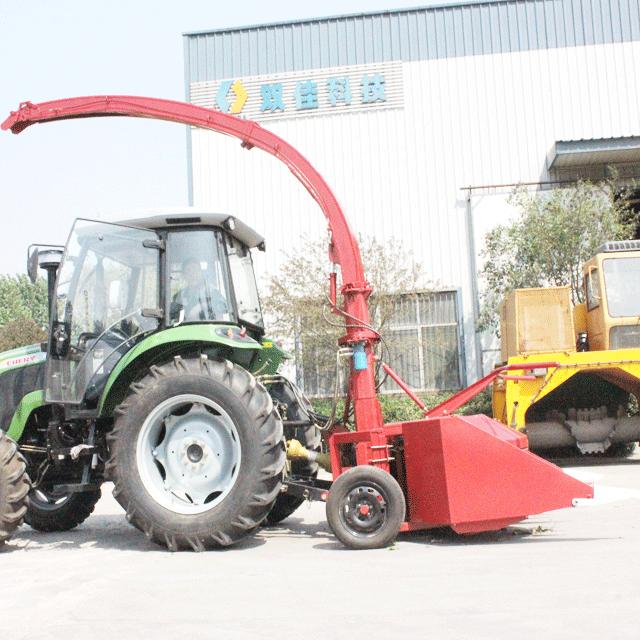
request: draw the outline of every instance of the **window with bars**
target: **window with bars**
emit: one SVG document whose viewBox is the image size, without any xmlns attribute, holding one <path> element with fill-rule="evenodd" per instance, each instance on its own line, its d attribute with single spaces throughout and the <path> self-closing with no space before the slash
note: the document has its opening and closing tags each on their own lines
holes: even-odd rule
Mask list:
<svg viewBox="0 0 640 640">
<path fill-rule="evenodd" d="M 459 304 L 457 290 L 403 294 L 393 297 L 390 305 L 386 305 L 388 318 L 381 332 L 389 349 L 384 351 L 383 358 L 400 377 L 414 390 L 428 392 L 457 390 L 462 388 Z M 309 397 L 327 396 L 333 394 L 336 371 L 335 351 L 327 349 L 302 349 L 297 351 L 303 358 L 303 367 L 298 362 L 298 382 Z M 401 389 L 389 378 L 383 384 L 380 390 L 384 393 L 398 393 Z M 345 392 L 346 378 L 343 371 L 344 378 L 339 381 L 340 388 Z"/>
<path fill-rule="evenodd" d="M 399 295 L 393 301 L 393 312 L 384 332 L 387 341 L 390 347 L 389 364 L 394 370 L 412 389 L 420 391 L 447 391 L 461 389 L 460 326 L 458 296 L 457 290 Z M 382 392 L 395 392 L 399 390 L 394 381 L 388 379 L 382 386 Z"/>
</svg>

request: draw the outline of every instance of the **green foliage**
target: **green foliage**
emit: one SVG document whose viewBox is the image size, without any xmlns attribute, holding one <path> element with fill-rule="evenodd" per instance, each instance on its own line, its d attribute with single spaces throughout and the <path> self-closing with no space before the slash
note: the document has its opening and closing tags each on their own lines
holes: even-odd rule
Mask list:
<svg viewBox="0 0 640 640">
<path fill-rule="evenodd" d="M 39 278 L 36 284 L 32 284 L 27 275 L 23 274 L 14 276 L 0 275 L 0 351 L 3 351 L 40 342 L 46 340 L 46 333 L 44 329 L 48 326 L 48 304 L 47 285 L 45 279 Z"/>
<path fill-rule="evenodd" d="M 478 331 L 497 328 L 499 317 L 499 306 L 503 298 L 513 289 L 548 286 L 570 286 L 574 303 L 583 302 L 582 281 L 582 266 L 594 255 L 596 248 L 606 241 L 628 238 L 635 224 L 625 197 L 617 197 L 610 183 L 594 184 L 585 180 L 572 187 L 531 194 L 522 188 L 516 189 L 509 199 L 510 203 L 519 208 L 519 214 L 506 225 L 498 225 L 485 235 L 485 247 L 481 253 L 484 261 L 480 275 L 486 279 L 482 310 L 477 325 Z"/>
<path fill-rule="evenodd" d="M 423 412 L 411 399 L 406 396 L 378 395 L 382 411 L 384 423 L 390 423 L 414 420 L 423 418 Z M 329 415 L 332 407 L 332 399 L 312 399 L 312 404 L 316 412 L 325 415 Z M 435 395 L 421 398 L 428 407 L 435 406 L 447 396 L 435 396 Z M 342 418 L 344 411 L 344 400 L 339 398 L 336 414 L 336 418 Z"/>
<path fill-rule="evenodd" d="M 489 386 L 464 405 L 457 411 L 455 413 L 463 415 L 475 415 L 482 414 L 493 417 L 492 400 L 492 393 L 491 386 Z"/>
<path fill-rule="evenodd" d="M 33 285 L 26 274 L 20 274 L 15 276 L 0 275 L 0 327 L 17 320 L 24 319 L 30 319 L 42 328 L 48 326 L 48 301 L 46 280 L 40 278 Z"/>
<path fill-rule="evenodd" d="M 385 424 L 419 419 L 423 418 L 423 412 L 411 399 L 404 395 L 378 395 Z M 491 392 L 490 387 L 483 391 L 457 411 L 456 414 L 469 415 L 484 414 L 492 417 Z M 419 396 L 429 410 L 449 398 L 453 394 L 431 394 Z M 311 401 L 315 411 L 324 415 L 330 415 L 332 404 L 332 399 L 316 399 Z M 336 417 L 342 418 L 344 410 L 344 401 L 340 399 L 337 406 Z"/>
<path fill-rule="evenodd" d="M 409 398 L 405 396 L 400 396 L 380 395 L 379 398 L 382 410 L 384 423 L 389 423 L 407 421 L 420 419 L 424 417 L 423 411 Z M 420 398 L 428 406 L 434 406 L 443 399 L 438 397 L 438 402 L 433 401 L 434 396 Z"/>
</svg>

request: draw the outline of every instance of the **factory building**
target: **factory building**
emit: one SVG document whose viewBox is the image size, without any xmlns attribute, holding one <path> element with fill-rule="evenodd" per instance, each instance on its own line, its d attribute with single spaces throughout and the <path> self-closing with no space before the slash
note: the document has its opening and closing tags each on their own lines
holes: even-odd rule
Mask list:
<svg viewBox="0 0 640 640">
<path fill-rule="evenodd" d="M 640 0 L 494 0 L 379 12 L 184 34 L 186 101 L 257 121 L 298 148 L 322 174 L 338 198 L 356 233 L 384 242 L 392 237 L 422 265 L 426 293 L 406 298 L 391 330 L 412 343 L 395 366 L 412 387 L 426 391 L 460 388 L 479 378 L 500 356 L 490 338 L 475 333 L 481 283 L 477 276 L 485 231 L 517 214 L 506 199 L 518 183 L 540 191 L 584 178 L 597 179 L 615 174 L 621 185 L 640 175 Z M 192 205 L 235 214 L 266 236 L 267 253 L 254 256 L 258 273 L 275 272 L 285 253 L 301 245 L 301 237 L 326 238 L 326 222 L 317 205 L 283 165 L 265 153 L 242 150 L 236 140 L 194 128 L 187 133 Z"/>
</svg>

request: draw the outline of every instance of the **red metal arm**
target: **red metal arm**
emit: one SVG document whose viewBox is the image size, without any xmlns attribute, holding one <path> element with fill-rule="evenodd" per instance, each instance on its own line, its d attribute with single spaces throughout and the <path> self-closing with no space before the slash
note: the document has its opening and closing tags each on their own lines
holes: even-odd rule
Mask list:
<svg viewBox="0 0 640 640">
<path fill-rule="evenodd" d="M 0 125 L 3 130 L 11 129 L 14 134 L 19 133 L 32 124 L 77 118 L 116 116 L 144 117 L 174 122 L 211 130 L 239 138 L 246 149 L 257 147 L 281 160 L 305 187 L 320 206 L 328 220 L 333 236 L 336 259 L 342 270 L 344 284 L 364 283 L 364 276 L 358 243 L 340 206 L 324 179 L 302 154 L 280 137 L 254 122 L 216 111 L 186 103 L 146 97 L 122 96 L 96 96 L 65 99 L 37 104 L 25 102 Z"/>
<path fill-rule="evenodd" d="M 65 99 L 38 104 L 25 102 L 2 123 L 1 128 L 17 134 L 32 124 L 87 117 L 124 116 L 148 118 L 175 122 L 215 131 L 238 138 L 246 149 L 257 147 L 282 161 L 305 187 L 320 207 L 328 221 L 332 239 L 331 257 L 341 268 L 343 285 L 344 311 L 347 315 L 346 336 L 340 341 L 344 344 L 365 343 L 369 364 L 367 371 L 352 371 L 350 386 L 356 415 L 356 424 L 359 429 L 372 429 L 382 427 L 382 417 L 375 390 L 372 349 L 373 344 L 379 339 L 377 334 L 369 328 L 369 313 L 367 299 L 372 289 L 365 280 L 358 243 L 336 198 L 320 174 L 301 153 L 280 137 L 252 121 L 186 103 L 146 97 L 120 96 L 96 96 Z"/>
<path fill-rule="evenodd" d="M 556 368 L 560 367 L 560 363 L 554 361 L 544 362 L 506 365 L 495 369 L 489 374 L 430 410 L 425 412 L 425 417 L 431 418 L 442 417 L 451 414 L 461 407 L 491 384 L 495 379 L 502 376 L 503 372 L 516 370 L 529 371 L 535 369 L 539 369 Z M 514 376 L 514 378 L 531 380 L 531 376 Z"/>
</svg>

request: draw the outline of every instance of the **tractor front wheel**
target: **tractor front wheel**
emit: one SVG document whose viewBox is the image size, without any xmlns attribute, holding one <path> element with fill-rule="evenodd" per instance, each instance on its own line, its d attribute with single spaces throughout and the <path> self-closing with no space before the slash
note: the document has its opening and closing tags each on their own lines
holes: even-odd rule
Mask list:
<svg viewBox="0 0 640 640">
<path fill-rule="evenodd" d="M 202 356 L 198 359 L 175 358 L 171 363 L 155 368 L 139 383 L 132 385 L 130 394 L 118 410 L 113 431 L 110 436 L 111 458 L 109 464 L 114 482 L 114 496 L 126 511 L 128 520 L 155 542 L 173 550 L 192 548 L 197 551 L 233 544 L 255 530 L 268 513 L 280 490 L 285 457 L 282 423 L 267 392 L 250 373 L 228 361 L 214 360 Z"/>
<path fill-rule="evenodd" d="M 29 502 L 28 495 L 30 488 L 30 482 L 26 470 L 26 462 L 18 450 L 16 443 L 0 431 L 0 546 L 11 537 L 22 523 Z"/>
<path fill-rule="evenodd" d="M 326 509 L 327 519 L 334 534 L 345 546 L 356 549 L 373 549 L 386 547 L 393 543 L 404 521 L 406 508 L 404 495 L 397 481 L 388 473 L 380 468 L 362 465 L 350 468 L 339 476 L 331 486 Z"/>
<path fill-rule="evenodd" d="M 30 503 L 24 519 L 26 523 L 36 530 L 44 532 L 58 532 L 67 531 L 74 528 L 83 522 L 90 516 L 101 497 L 101 489 L 63 494 L 56 494 L 48 492 L 41 488 L 35 488 L 30 495 Z"/>
</svg>

